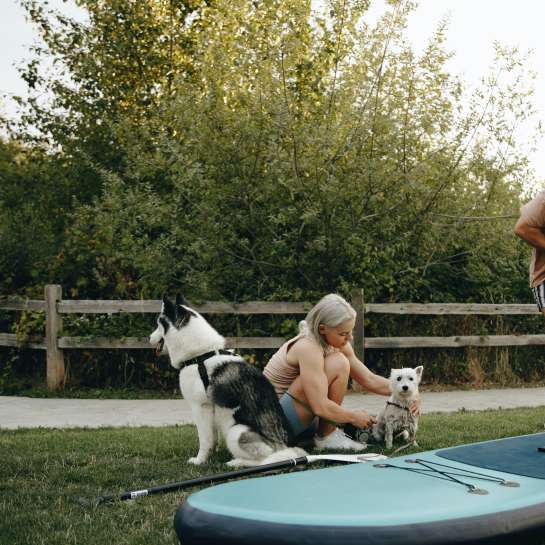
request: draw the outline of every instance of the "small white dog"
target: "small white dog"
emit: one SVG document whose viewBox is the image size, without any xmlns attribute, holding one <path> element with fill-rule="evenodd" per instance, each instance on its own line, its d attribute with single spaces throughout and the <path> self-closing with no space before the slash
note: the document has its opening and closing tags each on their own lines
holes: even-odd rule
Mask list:
<svg viewBox="0 0 545 545">
<path fill-rule="evenodd" d="M 293 442 L 289 425 L 271 384 L 257 367 L 248 363 L 241 357 L 224 350 L 225 340 L 199 313 L 187 306 L 181 296 L 177 296 L 175 304 L 164 296 L 162 308 L 157 320 L 157 327 L 150 337 L 150 343 L 155 346 L 158 354 L 166 348 L 172 366 L 180 370 L 179 379 L 183 397 L 189 402 L 199 438 L 199 450 L 197 456 L 189 459 L 190 463 L 198 465 L 206 462 L 216 443 L 218 431 L 223 435 L 227 447 L 234 458 L 227 464 L 233 467 L 258 465 L 306 456 L 306 452 L 298 447 L 288 448 Z"/>
<path fill-rule="evenodd" d="M 418 416 L 413 415 L 410 410 L 411 404 L 419 399 L 419 386 L 424 366 L 414 368 L 391 369 L 390 381 L 392 393 L 384 408 L 378 415 L 377 422 L 373 427 L 373 437 L 378 442 L 384 441 L 387 449 L 392 448 L 394 435 L 401 436 L 410 444 L 417 446 L 416 435 L 418 428 Z"/>
</svg>

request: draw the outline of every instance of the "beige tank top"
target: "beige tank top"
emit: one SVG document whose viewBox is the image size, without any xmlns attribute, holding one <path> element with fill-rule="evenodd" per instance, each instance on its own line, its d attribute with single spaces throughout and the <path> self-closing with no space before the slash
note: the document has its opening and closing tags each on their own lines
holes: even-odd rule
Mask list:
<svg viewBox="0 0 545 545">
<path fill-rule="evenodd" d="M 272 384 L 278 397 L 281 397 L 288 389 L 291 384 L 300 374 L 299 366 L 298 362 L 294 364 L 290 364 L 287 357 L 289 348 L 304 335 L 299 335 L 284 343 L 270 359 L 263 371 L 264 375 Z"/>
</svg>

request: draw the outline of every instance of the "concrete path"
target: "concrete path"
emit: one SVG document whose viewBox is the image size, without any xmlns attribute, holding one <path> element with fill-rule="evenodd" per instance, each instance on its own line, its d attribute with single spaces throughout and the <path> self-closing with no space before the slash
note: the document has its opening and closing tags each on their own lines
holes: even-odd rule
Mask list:
<svg viewBox="0 0 545 545">
<path fill-rule="evenodd" d="M 8 396 L 0 398 L 0 429 L 35 428 L 64 428 L 85 427 L 89 428 L 135 426 L 165 426 L 186 424 L 191 423 L 191 415 L 187 402 L 182 399 L 176 400 L 106 400 L 84 399 L 45 399 Z M 545 388 L 484 390 L 478 391 L 422 392 L 422 413 L 443 412 L 454 412 L 462 409 L 471 410 L 545 406 Z M 384 406 L 385 398 L 381 396 L 354 393 L 347 396 L 343 405 L 349 408 L 363 408 L 375 415 Z"/>
</svg>

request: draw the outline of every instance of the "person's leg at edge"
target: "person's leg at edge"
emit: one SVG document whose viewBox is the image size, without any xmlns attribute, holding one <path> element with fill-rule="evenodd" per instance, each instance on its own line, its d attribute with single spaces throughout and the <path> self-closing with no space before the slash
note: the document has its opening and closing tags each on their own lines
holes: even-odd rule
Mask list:
<svg viewBox="0 0 545 545">
<path fill-rule="evenodd" d="M 340 405 L 341 405 L 347 391 L 350 369 L 350 365 L 347 358 L 341 353 L 336 352 L 326 356 L 325 361 L 325 371 L 328 381 L 328 398 Z M 288 391 L 293 397 L 303 402 L 308 406 L 308 401 L 302 386 L 300 377 L 297 377 L 291 385 Z M 299 403 L 295 402 L 294 407 L 301 421 L 309 426 L 315 416 L 309 410 Z M 329 422 L 319 419 L 318 435 L 324 437 L 328 435 L 336 429 L 335 425 Z"/>
</svg>

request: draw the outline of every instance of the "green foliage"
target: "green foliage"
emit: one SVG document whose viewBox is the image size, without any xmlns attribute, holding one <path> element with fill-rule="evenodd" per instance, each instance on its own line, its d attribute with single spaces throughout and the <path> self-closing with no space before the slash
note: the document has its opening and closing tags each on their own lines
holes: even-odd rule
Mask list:
<svg viewBox="0 0 545 545">
<path fill-rule="evenodd" d="M 55 14 L 36 0 L 23 0 L 31 19 L 39 26 L 43 43 L 22 75 L 37 92 L 49 91 L 54 100 L 43 108 L 29 98 L 22 124 L 37 126 L 39 135 L 59 145 L 76 195 L 57 254 L 48 272 L 76 295 L 143 296 L 182 286 L 191 296 L 210 298 L 312 299 L 328 291 L 348 292 L 351 286 L 364 286 L 368 300 L 481 300 L 514 299 L 511 278 L 520 278 L 523 252 L 510 233 L 526 171 L 526 161 L 516 147 L 516 127 L 532 115 L 530 82 L 521 53 L 497 46 L 496 66 L 470 98 L 461 80 L 446 71 L 445 24 L 440 25 L 421 54 L 415 54 L 404 37 L 407 18 L 415 6 L 412 2 L 391 1 L 376 26 L 366 23 L 367 2 L 326 1 L 322 11 L 311 10 L 311 3 L 229 1 L 79 2 L 89 13 L 87 22 L 76 22 Z M 50 78 L 40 72 L 40 59 L 52 54 L 63 77 Z M 476 217 L 509 216 L 492 221 L 472 221 Z"/>
<path fill-rule="evenodd" d="M 117 169 L 122 161 L 112 123 L 125 119 L 135 127 L 146 122 L 163 95 L 170 93 L 174 73 L 191 71 L 191 32 L 187 32 L 185 21 L 192 12 L 207 2 L 198 0 L 167 0 L 136 2 L 129 0 L 100 1 L 92 0 L 77 0 L 78 5 L 87 13 L 86 21 L 81 22 L 64 16 L 39 0 L 20 0 L 42 40 L 33 47 L 34 58 L 21 68 L 21 76 L 27 83 L 31 94 L 28 100 L 19 99 L 22 107 L 22 130 L 32 125 L 39 131 L 37 136 L 63 148 L 65 154 L 77 156 L 70 159 L 96 161 Z M 42 93 L 49 93 L 53 99 L 44 106 L 39 98 Z M 47 62 L 53 58 L 53 74 Z"/>
<path fill-rule="evenodd" d="M 497 69 L 472 98 L 466 111 L 462 111 L 463 82 L 445 72 L 444 26 L 440 27 L 421 56 L 416 57 L 402 36 L 411 3 L 395 3 L 374 28 L 360 21 L 367 4 L 331 2 L 327 16 L 311 16 L 307 3 L 296 10 L 282 0 L 258 7 L 243 0 L 201 9 L 199 18 L 207 22 L 195 35 L 191 78 L 179 71 L 161 112 L 138 131 L 139 139 L 121 139 L 127 166 L 113 174 L 99 170 L 105 188 L 99 200 L 74 215 L 75 255 L 91 241 L 80 233 L 94 217 L 98 220 L 89 233 L 101 254 L 114 253 L 115 273 L 96 256 L 86 255 L 85 271 L 99 271 L 84 280 L 88 289 L 117 293 L 140 293 L 181 286 L 189 293 L 208 298 L 248 299 L 315 298 L 327 291 L 347 292 L 351 286 L 364 286 L 368 300 L 513 300 L 512 279 L 523 277 L 523 251 L 509 232 L 517 210 L 526 161 L 517 152 L 512 127 L 530 115 L 529 89 L 520 83 L 524 65 L 519 53 L 498 48 Z M 473 217 L 509 216 L 493 221 L 472 221 Z M 126 134 L 125 121 L 115 125 Z"/>
<path fill-rule="evenodd" d="M 11 127 L 13 140 L 0 146 L 0 175 L 9 182 L 0 189 L 0 282 L 1 292 L 37 292 L 47 280 L 62 284 L 66 295 L 75 298 L 150 298 L 178 289 L 194 300 L 314 300 L 330 290 L 348 295 L 352 287 L 364 287 L 366 301 L 512 302 L 531 301 L 526 284 L 527 248 L 511 234 L 525 183 L 532 181 L 526 158 L 517 146 L 517 128 L 533 116 L 531 79 L 522 52 L 496 45 L 496 60 L 480 87 L 470 92 L 461 79 L 447 72 L 446 24 L 441 22 L 422 53 L 412 51 L 404 32 L 415 2 L 391 0 L 376 25 L 367 21 L 368 0 L 326 0 L 319 11 L 310 1 L 186 0 L 78 0 L 89 16 L 83 23 L 63 17 L 38 0 L 21 0 L 42 38 L 21 73 L 32 91 L 29 100 L 20 99 L 21 121 Z M 43 60 L 53 57 L 55 71 L 45 72 Z M 294 329 L 286 322 L 280 334 Z"/>
<path fill-rule="evenodd" d="M 199 23 L 188 29 L 185 21 L 199 6 L 207 4 L 198 0 L 173 0 L 137 2 L 122 0 L 111 2 L 82 1 L 77 3 L 87 12 L 87 20 L 82 22 L 67 18 L 39 0 L 20 0 L 37 29 L 42 41 L 33 46 L 31 60 L 20 68 L 21 76 L 28 84 L 29 98 L 17 98 L 20 107 L 18 121 L 2 121 L 10 130 L 12 141 L 8 144 L 0 143 L 0 240 L 6 251 L 0 255 L 0 289 L 4 292 L 22 291 L 33 284 L 42 284 L 57 274 L 56 264 L 64 264 L 66 227 L 71 233 L 72 212 L 91 203 L 94 197 L 101 195 L 105 184 L 101 172 L 115 173 L 128 167 L 122 140 L 130 141 L 149 154 L 156 138 L 150 118 L 157 120 L 165 99 L 170 96 L 174 73 L 191 73 L 192 34 Z M 66 269 L 66 283 L 77 292 L 87 283 L 87 270 L 73 271 L 82 265 L 77 257 Z M 164 128 L 159 124 L 155 127 L 160 133 Z M 143 139 L 143 126 L 149 130 Z"/>
<path fill-rule="evenodd" d="M 55 170 L 59 163 L 54 162 L 42 148 L 37 146 L 31 149 L 14 142 L 7 143 L 0 139 L 0 245 L 2 249 L 0 253 L 0 290 L 4 293 L 23 292 L 28 289 L 32 289 L 33 284 L 47 280 L 48 259 L 55 254 L 61 243 L 64 224 L 71 199 L 69 184 L 62 174 Z"/>
</svg>

